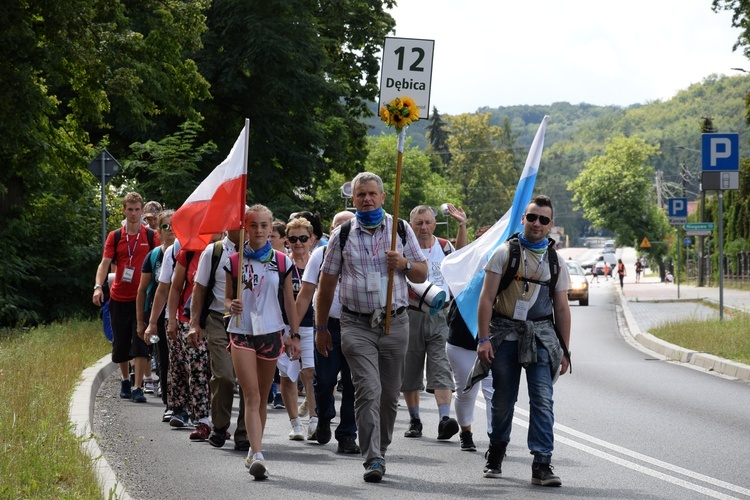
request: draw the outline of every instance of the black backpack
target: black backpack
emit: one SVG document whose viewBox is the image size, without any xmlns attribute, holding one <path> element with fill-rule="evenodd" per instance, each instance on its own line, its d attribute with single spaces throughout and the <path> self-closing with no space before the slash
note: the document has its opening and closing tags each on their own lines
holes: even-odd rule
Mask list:
<svg viewBox="0 0 750 500">
<path fill-rule="evenodd" d="M 534 283 L 548 287 L 550 299 L 553 300 L 555 287 L 557 283 L 559 275 L 559 260 L 558 255 L 554 248 L 555 241 L 550 238 L 547 250 L 549 257 L 549 261 L 551 277 L 549 281 L 542 281 L 524 277 L 518 274 L 518 269 L 520 265 L 521 254 L 520 245 L 518 238 L 519 233 L 515 233 L 508 238 L 509 248 L 509 256 L 507 266 L 502 276 L 498 289 L 498 294 L 507 289 L 511 282 L 515 280 Z"/>
</svg>

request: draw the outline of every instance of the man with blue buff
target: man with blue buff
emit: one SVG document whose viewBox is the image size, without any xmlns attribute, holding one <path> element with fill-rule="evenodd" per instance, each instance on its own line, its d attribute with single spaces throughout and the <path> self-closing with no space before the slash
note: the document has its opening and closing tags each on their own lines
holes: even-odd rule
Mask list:
<svg viewBox="0 0 750 500">
<path fill-rule="evenodd" d="M 521 367 L 525 369 L 530 401 L 530 411 L 527 444 L 534 458 L 532 466 L 532 484 L 547 486 L 561 486 L 561 479 L 552 471 L 551 458 L 554 445 L 553 381 L 568 370 L 568 361 L 563 355 L 562 342 L 569 347 L 571 319 L 567 296 L 570 281 L 566 265 L 559 266 L 556 284 L 551 282 L 550 255 L 555 249 L 550 249 L 547 235 L 553 224 L 553 207 L 550 198 L 544 195 L 533 198 L 527 206 L 522 218 L 523 232 L 517 235 L 520 246 L 520 260 L 516 277 L 505 290 L 500 290 L 501 278 L 508 266 L 511 241 L 498 246 L 485 267 L 486 274 L 478 305 L 478 358 L 482 362 L 490 365 L 493 379 L 492 418 L 489 449 L 486 454 L 484 477 L 492 478 L 501 477 L 501 466 L 510 438 L 512 420 L 520 382 Z"/>
<path fill-rule="evenodd" d="M 340 322 L 341 328 L 341 349 L 349 364 L 355 392 L 355 415 L 365 470 L 364 477 L 365 482 L 380 482 L 385 472 L 385 453 L 392 439 L 404 369 L 404 363 L 409 334 L 407 276 L 412 282 L 421 283 L 427 278 L 427 265 L 414 232 L 408 224 L 404 224 L 404 242 L 400 236 L 396 236 L 396 250 L 390 250 L 394 219 L 381 209 L 386 197 L 381 178 L 373 173 L 362 172 L 352 180 L 353 203 L 357 210 L 354 218 L 341 225 L 331 235 L 321 271 L 316 308 L 316 330 L 324 332 L 327 328 L 329 313 L 340 274 L 339 298 L 342 305 Z M 384 330 L 389 269 L 394 271 L 390 326 L 388 335 Z"/>
</svg>

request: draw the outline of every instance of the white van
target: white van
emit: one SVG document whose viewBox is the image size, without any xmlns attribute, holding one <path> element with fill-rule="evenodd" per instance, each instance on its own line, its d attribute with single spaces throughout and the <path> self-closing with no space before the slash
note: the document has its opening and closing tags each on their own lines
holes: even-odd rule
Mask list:
<svg viewBox="0 0 750 500">
<path fill-rule="evenodd" d="M 615 244 L 614 240 L 609 240 L 605 242 L 604 247 L 602 253 L 614 253 L 615 251 Z"/>
</svg>

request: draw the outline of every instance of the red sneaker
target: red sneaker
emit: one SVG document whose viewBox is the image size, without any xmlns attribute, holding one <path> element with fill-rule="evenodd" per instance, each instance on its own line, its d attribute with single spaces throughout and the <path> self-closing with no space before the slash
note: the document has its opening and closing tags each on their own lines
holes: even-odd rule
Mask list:
<svg viewBox="0 0 750 500">
<path fill-rule="evenodd" d="M 196 426 L 195 430 L 190 434 L 190 440 L 195 441 L 204 441 L 208 438 L 211 433 L 210 427 L 206 423 L 199 422 Z"/>
</svg>

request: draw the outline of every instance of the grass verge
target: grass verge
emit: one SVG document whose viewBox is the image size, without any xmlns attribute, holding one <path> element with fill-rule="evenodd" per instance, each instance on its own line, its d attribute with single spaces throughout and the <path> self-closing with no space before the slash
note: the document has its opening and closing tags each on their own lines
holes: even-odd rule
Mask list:
<svg viewBox="0 0 750 500">
<path fill-rule="evenodd" d="M 102 333 L 100 321 L 70 321 L 26 330 L 7 330 L 0 332 L 0 437 L 0 498 L 101 498 L 101 492 L 92 468 L 92 460 L 81 450 L 79 439 L 73 435 L 68 418 L 70 398 L 83 370 L 112 350 Z"/>
<path fill-rule="evenodd" d="M 648 332 L 666 341 L 685 348 L 710 354 L 741 363 L 750 364 L 750 315 L 734 313 L 730 315 L 726 313 L 723 322 L 718 319 L 706 320 L 688 320 L 664 324 Z"/>
</svg>

